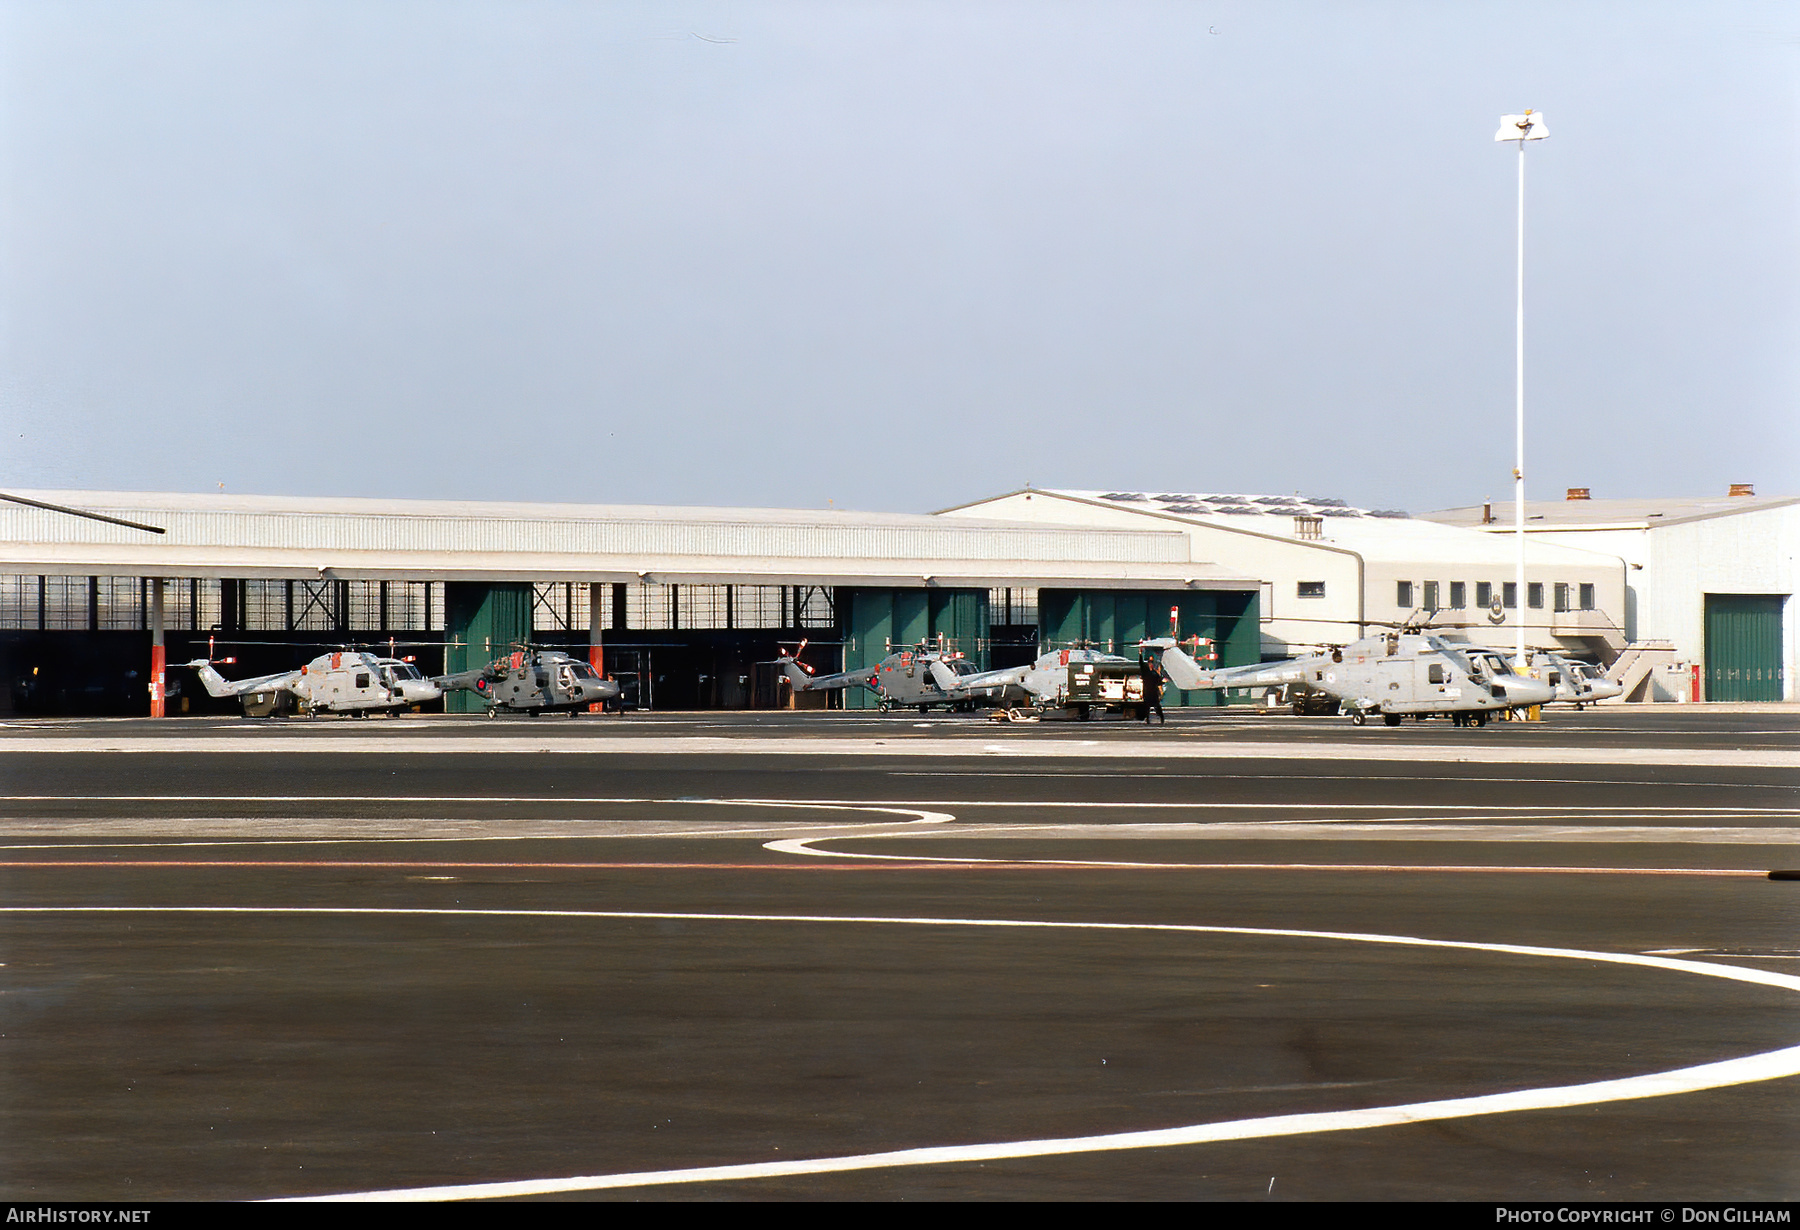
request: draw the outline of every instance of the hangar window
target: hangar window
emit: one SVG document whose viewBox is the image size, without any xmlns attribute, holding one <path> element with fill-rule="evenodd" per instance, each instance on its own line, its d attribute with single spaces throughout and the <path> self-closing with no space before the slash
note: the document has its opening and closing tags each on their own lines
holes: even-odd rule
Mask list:
<svg viewBox="0 0 1800 1230">
<path fill-rule="evenodd" d="M 1450 583 L 1449 589 L 1450 593 L 1450 600 L 1449 604 L 1452 609 L 1466 609 L 1466 583 L 1459 581 Z"/>
<path fill-rule="evenodd" d="M 0 576 L 0 627 L 11 629 L 35 629 L 38 625 L 38 577 L 21 575 Z"/>
<path fill-rule="evenodd" d="M 1423 605 L 1426 610 L 1435 611 L 1439 608 L 1440 585 L 1435 581 L 1426 581 L 1423 587 Z"/>
<path fill-rule="evenodd" d="M 1299 581 L 1297 585 L 1297 597 L 1303 599 L 1325 597 L 1325 581 Z"/>
<path fill-rule="evenodd" d="M 1556 583 L 1554 587 L 1554 611 L 1559 612 L 1565 612 L 1570 610 L 1570 600 L 1571 594 L 1569 585 L 1565 583 Z"/>
<path fill-rule="evenodd" d="M 1505 582 L 1503 586 L 1503 606 L 1508 609 L 1515 609 L 1518 605 L 1518 595 L 1516 582 Z"/>
<path fill-rule="evenodd" d="M 1398 581 L 1396 591 L 1396 602 L 1399 607 L 1406 610 L 1413 609 L 1413 583 L 1409 581 Z"/>
<path fill-rule="evenodd" d="M 1528 606 L 1532 609 L 1542 609 L 1544 605 L 1544 587 L 1542 582 L 1530 582 L 1527 588 L 1527 596 Z"/>
<path fill-rule="evenodd" d="M 1493 598 L 1493 587 L 1491 582 L 1476 582 L 1476 606 L 1483 608 L 1490 606 Z"/>
<path fill-rule="evenodd" d="M 41 627 L 48 629 L 65 629 L 84 630 L 89 627 L 88 596 L 90 580 L 86 577 L 64 576 L 45 576 L 40 579 L 43 587 Z"/>
<path fill-rule="evenodd" d="M 991 624 L 1005 626 L 1035 626 L 1038 621 L 1038 590 L 1026 588 L 995 588 L 990 590 L 989 605 Z"/>
<path fill-rule="evenodd" d="M 1579 587 L 1579 598 L 1580 610 L 1589 611 L 1596 609 L 1595 596 L 1595 586 L 1591 583 L 1582 583 Z"/>
<path fill-rule="evenodd" d="M 95 579 L 95 614 L 98 628 L 110 630 L 134 630 L 146 627 L 141 601 L 143 596 L 138 579 L 129 577 L 101 577 Z M 165 620 L 167 625 L 169 611 L 165 608 Z M 174 582 L 171 587 L 181 586 L 181 582 Z"/>
</svg>

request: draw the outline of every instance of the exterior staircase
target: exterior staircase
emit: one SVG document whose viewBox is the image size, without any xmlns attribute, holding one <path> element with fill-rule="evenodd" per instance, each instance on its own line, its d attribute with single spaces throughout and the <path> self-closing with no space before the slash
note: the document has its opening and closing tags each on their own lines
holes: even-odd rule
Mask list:
<svg viewBox="0 0 1800 1230">
<path fill-rule="evenodd" d="M 1675 659 L 1675 645 L 1665 640 L 1649 640 L 1629 643 L 1607 668 L 1606 675 L 1608 680 L 1622 686 L 1621 701 L 1638 702 L 1649 699 L 1649 686 L 1653 671 L 1659 666 L 1671 664 Z"/>
</svg>

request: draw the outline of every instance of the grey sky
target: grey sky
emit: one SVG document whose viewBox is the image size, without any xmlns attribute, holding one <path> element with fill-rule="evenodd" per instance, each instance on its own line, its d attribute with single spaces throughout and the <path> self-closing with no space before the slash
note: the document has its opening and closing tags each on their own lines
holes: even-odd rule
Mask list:
<svg viewBox="0 0 1800 1230">
<path fill-rule="evenodd" d="M 1508 495 L 1511 460 L 1515 149 L 1492 141 L 1502 111 L 1543 110 L 1553 136 L 1528 151 L 1530 493 L 1709 494 L 1748 480 L 1763 494 L 1800 493 L 1800 10 L 1788 4 L 723 3 L 31 2 L 0 2 L 0 476 L 5 485 L 321 494 L 932 509 L 1023 485 L 1292 492 L 1420 511 Z"/>
</svg>

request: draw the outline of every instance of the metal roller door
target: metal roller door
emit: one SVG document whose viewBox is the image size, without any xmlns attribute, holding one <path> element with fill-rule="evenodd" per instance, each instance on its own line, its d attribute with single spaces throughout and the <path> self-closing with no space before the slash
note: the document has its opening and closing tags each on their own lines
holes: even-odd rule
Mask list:
<svg viewBox="0 0 1800 1230">
<path fill-rule="evenodd" d="M 1783 699 L 1782 642 L 1782 618 L 1785 596 L 1705 594 L 1705 653 L 1706 699 L 1714 701 L 1777 701 Z"/>
</svg>

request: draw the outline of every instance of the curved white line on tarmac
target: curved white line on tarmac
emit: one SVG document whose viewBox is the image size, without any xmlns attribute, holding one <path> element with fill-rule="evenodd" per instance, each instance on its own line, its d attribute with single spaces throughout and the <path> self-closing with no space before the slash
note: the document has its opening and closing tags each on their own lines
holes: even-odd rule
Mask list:
<svg viewBox="0 0 1800 1230">
<path fill-rule="evenodd" d="M 1355 1110 L 1301 1113 L 1152 1130 L 959 1146 L 938 1146 L 847 1156 L 614 1174 L 384 1190 L 298 1198 L 307 1201 L 413 1201 L 517 1197 L 555 1193 L 792 1176 L 1139 1149 L 1361 1129 L 1532 1110 L 1564 1108 L 1687 1093 L 1800 1075 L 1800 1045 L 1742 1057 L 1619 1079 Z M 1800 976 L 1661 956 L 1361 933 L 1197 925 L 910 917 L 555 910 L 499 910 L 356 907 L 126 906 L 0 907 L 3 914 L 83 913 L 558 918 L 724 922 L 810 923 L 1228 935 L 1356 942 L 1568 960 L 1666 970 L 1800 992 Z"/>
</svg>

